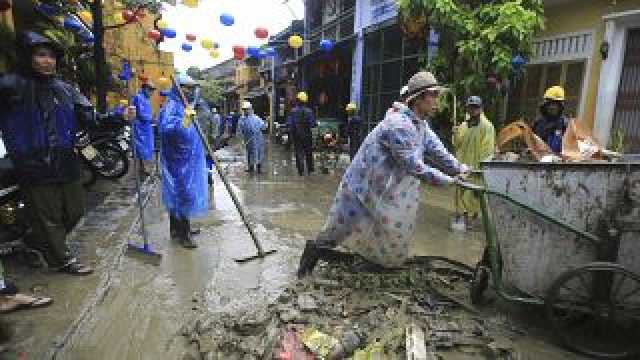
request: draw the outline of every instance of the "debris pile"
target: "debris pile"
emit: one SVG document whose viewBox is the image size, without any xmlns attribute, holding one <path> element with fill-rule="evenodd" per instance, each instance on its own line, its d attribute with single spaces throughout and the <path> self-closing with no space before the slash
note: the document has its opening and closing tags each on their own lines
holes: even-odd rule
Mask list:
<svg viewBox="0 0 640 360">
<path fill-rule="evenodd" d="M 469 274 L 465 271 L 416 263 L 407 269 L 385 273 L 368 273 L 354 270 L 353 264 L 335 264 L 319 267 L 314 276 L 286 288 L 274 303 L 263 305 L 256 304 L 235 314 L 207 315 L 195 322 L 194 326 L 185 330 L 182 334 L 195 344 L 204 359 L 368 359 L 405 359 L 411 355 L 424 353 L 427 359 L 447 358 L 447 354 L 456 354 L 472 358 L 510 359 L 514 349 L 508 349 L 489 334 L 488 326 L 473 309 L 462 301 L 446 296 L 442 292 L 463 294 L 462 298 L 466 297 Z"/>
</svg>

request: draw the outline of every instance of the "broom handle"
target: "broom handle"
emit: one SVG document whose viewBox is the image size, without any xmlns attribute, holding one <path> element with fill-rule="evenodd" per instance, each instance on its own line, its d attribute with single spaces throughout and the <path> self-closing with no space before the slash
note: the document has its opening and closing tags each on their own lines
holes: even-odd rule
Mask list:
<svg viewBox="0 0 640 360">
<path fill-rule="evenodd" d="M 223 182 L 241 218 L 251 237 L 260 257 L 264 256 L 264 251 L 246 214 L 226 176 L 218 164 L 218 160 L 213 151 L 209 143 L 205 137 L 197 121 L 192 121 L 207 152 L 213 161 L 213 164 L 216 170 Z M 188 102 L 185 96 L 182 92 L 180 88 L 176 83 L 174 78 L 172 77 L 173 86 L 177 89 L 185 107 L 189 106 Z"/>
</svg>

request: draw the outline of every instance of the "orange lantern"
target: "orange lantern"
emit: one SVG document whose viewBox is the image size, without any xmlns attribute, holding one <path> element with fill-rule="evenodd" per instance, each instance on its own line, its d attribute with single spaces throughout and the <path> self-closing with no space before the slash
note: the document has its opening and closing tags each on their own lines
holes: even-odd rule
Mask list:
<svg viewBox="0 0 640 360">
<path fill-rule="evenodd" d="M 147 34 L 147 36 L 151 39 L 155 41 L 159 40 L 162 37 L 161 33 L 157 30 L 150 30 Z"/>
<path fill-rule="evenodd" d="M 267 29 L 263 27 L 257 27 L 254 32 L 257 39 L 265 39 L 268 37 L 269 33 Z"/>
</svg>

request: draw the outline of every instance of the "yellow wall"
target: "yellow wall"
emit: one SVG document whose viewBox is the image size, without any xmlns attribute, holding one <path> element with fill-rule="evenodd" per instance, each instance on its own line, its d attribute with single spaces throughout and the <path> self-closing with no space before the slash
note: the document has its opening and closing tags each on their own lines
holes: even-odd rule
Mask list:
<svg viewBox="0 0 640 360">
<path fill-rule="evenodd" d="M 147 37 L 147 32 L 153 28 L 154 15 L 148 13 L 141 22 L 128 25 L 106 33 L 104 42 L 107 56 L 114 67 L 113 71 L 119 71 L 121 59 L 128 59 L 136 73 L 130 84 L 129 92 L 133 94 L 138 90 L 141 85 L 138 76 L 143 74 L 157 84 L 157 79 L 163 75 L 167 77 L 173 74 L 174 69 L 173 54 L 157 50 L 153 41 Z M 122 10 L 114 6 L 114 0 L 104 0 L 105 24 L 109 25 L 113 24 L 112 15 Z M 157 92 L 152 99 L 153 108 L 155 113 L 164 99 Z M 109 98 L 111 106 L 121 98 L 126 98 L 127 94 L 110 94 Z"/>
<path fill-rule="evenodd" d="M 590 30 L 594 30 L 593 49 L 591 67 L 587 76 L 589 83 L 585 94 L 586 98 L 583 119 L 589 126 L 593 128 L 596 99 L 602 61 L 600 46 L 604 37 L 604 25 L 603 16 L 610 13 L 625 11 L 640 8 L 640 0 L 576 0 L 570 3 L 545 8 L 546 26 L 540 37 L 548 37 L 560 34 Z"/>
<path fill-rule="evenodd" d="M 260 78 L 256 68 L 254 67 L 247 66 L 244 61 L 239 61 L 236 67 L 236 71 L 235 84 L 238 87 L 236 91 L 238 95 L 239 101 L 242 102 L 246 96 L 248 92 L 248 83 L 255 80 L 256 82 Z M 241 104 L 238 105 L 241 107 Z"/>
</svg>

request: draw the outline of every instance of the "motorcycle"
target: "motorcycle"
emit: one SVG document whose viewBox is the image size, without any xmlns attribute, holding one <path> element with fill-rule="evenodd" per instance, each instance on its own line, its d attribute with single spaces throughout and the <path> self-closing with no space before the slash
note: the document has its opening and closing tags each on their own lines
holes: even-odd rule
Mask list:
<svg viewBox="0 0 640 360">
<path fill-rule="evenodd" d="M 104 178 L 114 180 L 122 177 L 128 172 L 129 166 L 129 157 L 127 156 L 128 146 L 126 131 L 127 124 L 120 118 L 111 116 L 101 116 L 99 124 L 97 127 L 91 129 L 87 132 L 81 132 L 77 134 L 76 143 L 76 147 L 84 163 L 94 170 L 96 174 Z"/>
</svg>

